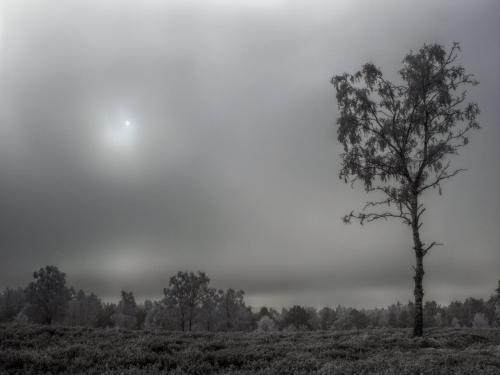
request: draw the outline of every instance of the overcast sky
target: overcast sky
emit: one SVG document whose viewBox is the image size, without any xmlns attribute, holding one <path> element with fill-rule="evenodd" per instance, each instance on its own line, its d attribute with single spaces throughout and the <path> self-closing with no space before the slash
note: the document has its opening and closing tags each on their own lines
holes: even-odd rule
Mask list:
<svg viewBox="0 0 500 375">
<path fill-rule="evenodd" d="M 428 208 L 422 234 L 425 242 L 445 242 L 426 258 L 426 297 L 444 303 L 469 296 L 489 297 L 500 279 L 500 3 L 496 1 L 341 1 L 321 0 L 101 1 L 0 0 L 0 287 L 26 286 L 34 270 L 52 263 L 67 273 L 70 284 L 115 301 L 122 288 L 131 289 L 139 300 L 158 297 L 176 270 L 205 270 L 214 286 L 245 289 L 249 304 L 280 307 L 293 304 L 374 307 L 412 299 L 413 258 L 410 228 L 394 221 L 362 226 L 342 224 L 341 215 L 361 207 L 368 197 L 360 186 L 353 189 L 338 179 L 340 145 L 336 139 L 336 100 L 329 78 L 338 73 L 353 72 L 368 60 L 376 63 L 391 79 L 396 78 L 403 55 L 428 43 L 436 42 L 449 47 L 454 40 L 462 42 L 461 64 L 482 83 L 469 91 L 469 98 L 480 103 L 482 130 L 471 137 L 471 142 L 453 162 L 469 171 L 444 184 L 443 196 L 434 192 L 424 197 Z"/>
</svg>

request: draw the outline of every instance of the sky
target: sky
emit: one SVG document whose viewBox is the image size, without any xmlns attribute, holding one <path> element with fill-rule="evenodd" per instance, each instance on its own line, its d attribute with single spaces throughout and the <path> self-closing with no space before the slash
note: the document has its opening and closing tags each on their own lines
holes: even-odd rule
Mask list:
<svg viewBox="0 0 500 375">
<path fill-rule="evenodd" d="M 500 105 L 500 2 L 493 0 L 394 1 L 260 0 L 106 1 L 0 0 L 0 288 L 27 285 L 36 269 L 52 263 L 66 273 L 69 285 L 96 293 L 106 300 L 118 300 L 121 289 L 132 290 L 138 300 L 159 298 L 170 277 L 179 270 L 205 271 L 214 287 L 244 289 L 248 304 L 280 307 L 289 305 L 375 307 L 412 299 L 413 252 L 410 228 L 398 222 L 381 222 L 363 226 L 342 224 L 341 217 L 370 199 L 361 186 L 351 187 L 338 178 L 341 148 L 336 138 L 337 106 L 331 76 L 354 71 L 369 60 L 379 66 L 389 79 L 396 79 L 403 55 L 430 42 L 450 47 L 455 40 L 462 44 L 459 62 L 481 82 L 468 92 L 469 99 L 479 103 L 481 130 L 472 135 L 469 145 L 453 161 L 454 166 L 469 169 L 443 185 L 443 196 L 434 191 L 423 197 L 427 206 L 422 233 L 424 242 L 444 242 L 425 258 L 425 298 L 443 303 L 471 296 L 486 298 L 493 293 L 500 277 Z"/>
</svg>

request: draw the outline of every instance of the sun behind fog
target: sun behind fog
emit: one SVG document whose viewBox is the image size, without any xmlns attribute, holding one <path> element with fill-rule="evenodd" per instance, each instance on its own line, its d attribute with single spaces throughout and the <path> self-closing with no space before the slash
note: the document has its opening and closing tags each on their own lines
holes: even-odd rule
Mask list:
<svg viewBox="0 0 500 375">
<path fill-rule="evenodd" d="M 105 145 L 117 151 L 122 151 L 124 152 L 133 150 L 135 146 L 137 141 L 137 137 L 136 130 L 131 120 L 125 120 L 125 121 L 112 124 L 108 126 L 104 129 L 103 136 L 103 140 Z"/>
</svg>

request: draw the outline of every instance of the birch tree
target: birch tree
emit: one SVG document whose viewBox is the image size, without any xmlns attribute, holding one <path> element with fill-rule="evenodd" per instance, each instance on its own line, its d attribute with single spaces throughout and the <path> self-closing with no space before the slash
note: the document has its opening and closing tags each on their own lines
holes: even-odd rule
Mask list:
<svg viewBox="0 0 500 375">
<path fill-rule="evenodd" d="M 452 167 L 450 158 L 468 144 L 470 132 L 480 128 L 477 119 L 479 109 L 476 103 L 466 102 L 466 87 L 478 84 L 473 76 L 465 73 L 465 69 L 456 62 L 461 45 L 454 43 L 448 51 L 443 46 L 435 44 L 425 45 L 416 52 L 412 51 L 404 57 L 399 75 L 400 79 L 396 84 L 385 79 L 380 69 L 372 63 L 367 63 L 356 73 L 338 75 L 332 78 L 338 104 L 338 141 L 344 146 L 339 176 L 347 183 L 361 183 L 367 193 L 374 193 L 375 200 L 368 201 L 360 211 L 352 212 L 343 218 L 346 223 L 356 220 L 362 224 L 382 219 L 400 219 L 411 228 L 415 256 L 414 293 L 415 303 L 414 336 L 423 335 L 423 296 L 424 258 L 438 242 L 424 242 L 422 235 L 423 216 L 426 209 L 422 200 L 422 194 L 431 189 L 437 189 L 441 195 L 442 184 L 464 170 Z"/>
</svg>

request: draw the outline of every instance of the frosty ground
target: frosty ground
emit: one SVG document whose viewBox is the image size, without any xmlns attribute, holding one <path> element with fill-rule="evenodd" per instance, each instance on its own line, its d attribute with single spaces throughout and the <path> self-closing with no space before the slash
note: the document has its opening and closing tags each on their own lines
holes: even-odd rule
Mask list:
<svg viewBox="0 0 500 375">
<path fill-rule="evenodd" d="M 283 333 L 195 333 L 110 330 L 70 327 L 59 327 L 28 325 L 0 325 L 0 374 L 155 374 L 159 373 L 180 374 L 500 374 L 500 329 L 475 329 L 463 328 L 429 329 L 422 338 L 411 338 L 410 330 L 400 329 Z"/>
</svg>

